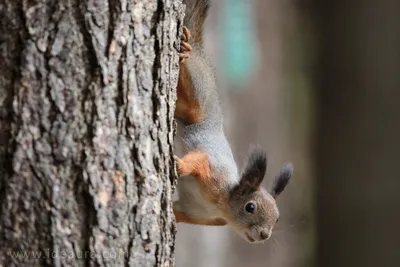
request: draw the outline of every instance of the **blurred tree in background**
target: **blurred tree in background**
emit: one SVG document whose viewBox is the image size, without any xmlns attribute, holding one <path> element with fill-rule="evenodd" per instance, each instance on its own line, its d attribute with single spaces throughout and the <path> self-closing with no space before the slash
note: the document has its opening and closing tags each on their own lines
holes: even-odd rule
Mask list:
<svg viewBox="0 0 400 267">
<path fill-rule="evenodd" d="M 311 16 L 316 29 L 319 46 L 317 57 L 317 70 L 314 76 L 317 108 L 317 126 L 315 134 L 315 155 L 317 176 L 318 230 L 318 266 L 325 267 L 366 267 L 379 266 L 386 267 L 399 266 L 400 210 L 400 176 L 398 171 L 400 144 L 400 15 L 400 1 L 341 1 L 310 1 L 305 9 Z"/>
</svg>

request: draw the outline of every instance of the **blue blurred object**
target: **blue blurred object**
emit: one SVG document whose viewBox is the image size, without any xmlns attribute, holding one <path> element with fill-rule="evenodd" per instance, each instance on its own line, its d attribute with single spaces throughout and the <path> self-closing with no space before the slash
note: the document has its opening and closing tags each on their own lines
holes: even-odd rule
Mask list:
<svg viewBox="0 0 400 267">
<path fill-rule="evenodd" d="M 221 24 L 222 40 L 222 45 L 223 49 L 222 54 L 223 69 L 223 74 L 233 90 L 245 90 L 246 84 L 248 82 L 255 71 L 256 67 L 256 55 L 257 49 L 256 45 L 257 41 L 255 37 L 255 28 L 253 24 L 253 16 L 254 18 L 252 7 L 253 1 L 249 0 L 225 0 L 222 9 Z"/>
</svg>

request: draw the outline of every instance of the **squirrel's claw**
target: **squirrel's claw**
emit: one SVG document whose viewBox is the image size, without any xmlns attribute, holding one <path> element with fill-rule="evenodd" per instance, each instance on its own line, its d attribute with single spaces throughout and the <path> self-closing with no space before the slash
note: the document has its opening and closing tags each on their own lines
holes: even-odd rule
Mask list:
<svg viewBox="0 0 400 267">
<path fill-rule="evenodd" d="M 187 42 L 182 41 L 181 43 L 180 52 L 188 52 L 192 51 L 192 49 L 191 45 Z"/>
<path fill-rule="evenodd" d="M 189 52 L 193 51 L 192 50 L 192 48 L 190 44 L 189 43 L 191 36 L 190 32 L 188 28 L 184 26 L 183 28 L 183 32 L 181 36 L 180 50 L 179 53 L 179 61 L 181 62 L 188 58 L 189 58 Z"/>
<path fill-rule="evenodd" d="M 185 42 L 189 42 L 191 38 L 191 34 L 189 29 L 185 26 L 183 26 L 183 34 L 181 36 L 181 40 Z"/>
<path fill-rule="evenodd" d="M 177 156 L 175 155 L 173 156 L 176 163 L 176 167 L 178 175 L 180 176 L 182 174 L 182 170 L 184 165 L 184 162 Z"/>
<path fill-rule="evenodd" d="M 189 58 L 189 54 L 185 53 L 179 53 L 179 58 L 180 62 L 181 62 L 186 59 Z"/>
</svg>

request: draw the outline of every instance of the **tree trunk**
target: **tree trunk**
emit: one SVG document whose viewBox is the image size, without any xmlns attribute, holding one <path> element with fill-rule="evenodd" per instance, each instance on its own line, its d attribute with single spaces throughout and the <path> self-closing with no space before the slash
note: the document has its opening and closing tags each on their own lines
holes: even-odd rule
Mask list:
<svg viewBox="0 0 400 267">
<path fill-rule="evenodd" d="M 171 190 L 175 176 L 172 154 L 174 127 L 173 117 L 178 68 L 177 48 L 182 11 L 181 1 L 159 0 L 86 0 L 82 1 L 34 0 L 1 0 L 0 75 L 0 266 L 173 266 L 175 228 L 171 202 Z"/>
</svg>

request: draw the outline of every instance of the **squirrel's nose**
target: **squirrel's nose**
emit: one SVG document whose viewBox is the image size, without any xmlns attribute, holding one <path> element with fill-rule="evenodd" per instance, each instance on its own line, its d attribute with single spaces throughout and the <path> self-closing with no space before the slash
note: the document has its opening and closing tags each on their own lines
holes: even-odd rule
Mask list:
<svg viewBox="0 0 400 267">
<path fill-rule="evenodd" d="M 265 231 L 261 231 L 260 234 L 260 236 L 262 240 L 266 240 L 270 238 L 270 232 L 268 231 L 269 232 Z"/>
</svg>

